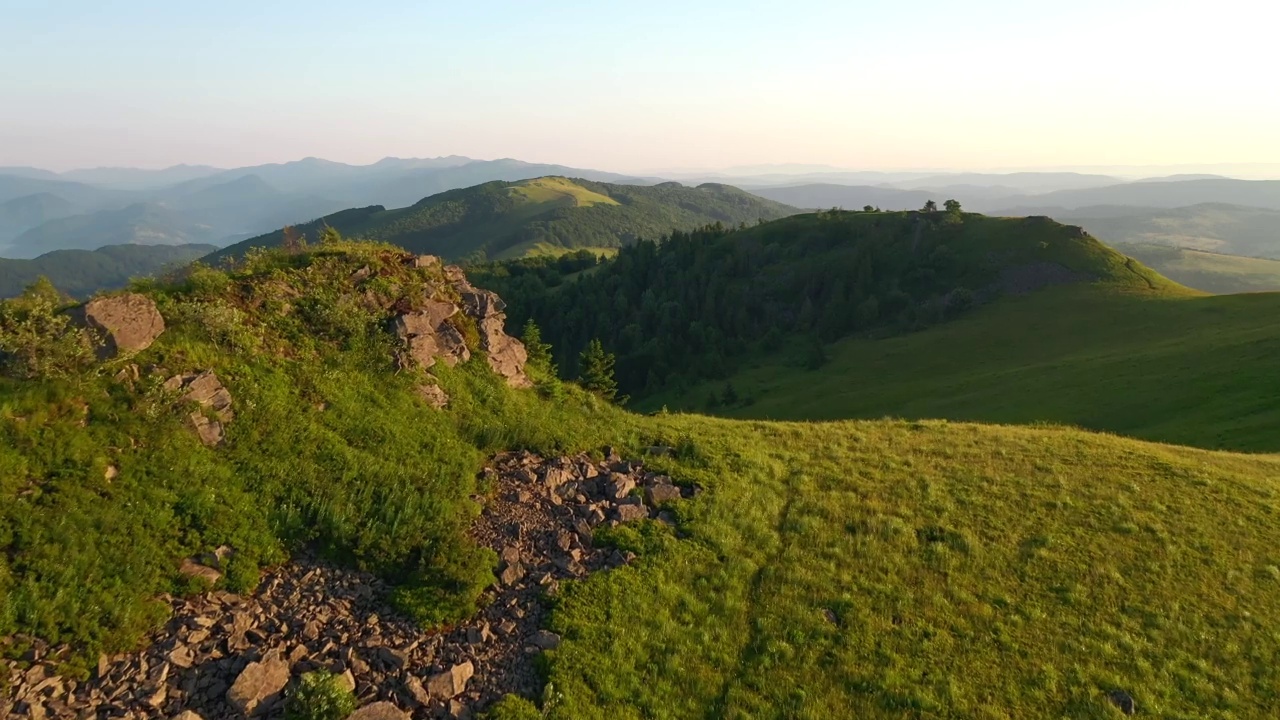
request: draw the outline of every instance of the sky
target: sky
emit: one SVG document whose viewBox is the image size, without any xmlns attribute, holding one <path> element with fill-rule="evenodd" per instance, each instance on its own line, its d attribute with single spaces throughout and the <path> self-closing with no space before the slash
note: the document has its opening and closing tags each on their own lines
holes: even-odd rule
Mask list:
<svg viewBox="0 0 1280 720">
<path fill-rule="evenodd" d="M 27 165 L 56 170 L 101 166 L 161 167 L 181 163 L 232 167 L 316 156 L 349 163 L 455 154 L 484 159 L 507 157 L 628 173 L 801 162 L 859 169 L 986 169 L 1280 162 L 1280 99 L 1274 41 L 1280 6 L 1271 0 L 917 0 L 911 3 L 850 0 L 657 0 L 633 1 L 395 0 L 348 2 L 269 0 L 197 3 L 144 0 L 0 0 L 0 165 Z"/>
</svg>

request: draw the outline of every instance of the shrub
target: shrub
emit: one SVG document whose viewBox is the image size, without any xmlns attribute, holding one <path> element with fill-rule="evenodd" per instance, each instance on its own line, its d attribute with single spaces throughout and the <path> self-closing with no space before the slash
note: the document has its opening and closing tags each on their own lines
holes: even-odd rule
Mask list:
<svg viewBox="0 0 1280 720">
<path fill-rule="evenodd" d="M 59 311 L 64 304 L 64 299 L 47 279 L 41 278 L 20 297 L 0 303 L 0 373 L 23 379 L 47 378 L 67 375 L 83 369 L 92 359 L 92 347 L 87 332 L 72 326 L 69 317 Z"/>
<path fill-rule="evenodd" d="M 341 720 L 355 711 L 356 699 L 352 691 L 345 687 L 340 677 L 324 670 L 319 670 L 302 675 L 295 687 L 289 694 L 286 706 L 286 717 L 292 720 Z"/>
</svg>

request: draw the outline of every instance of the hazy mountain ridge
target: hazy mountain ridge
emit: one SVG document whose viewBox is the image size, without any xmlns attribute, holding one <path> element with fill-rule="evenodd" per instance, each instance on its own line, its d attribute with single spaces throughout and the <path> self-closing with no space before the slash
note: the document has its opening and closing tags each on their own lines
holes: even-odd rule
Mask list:
<svg viewBox="0 0 1280 720">
<path fill-rule="evenodd" d="M 132 245 L 114 245 L 91 250 L 57 250 L 30 260 L 0 259 L 0 299 L 17 296 L 41 277 L 45 277 L 60 291 L 76 298 L 84 298 L 96 292 L 123 287 L 132 279 L 178 268 L 210 252 L 215 246 L 204 244 L 190 244 L 155 247 Z"/>
<path fill-rule="evenodd" d="M 596 180 L 648 184 L 655 179 L 508 159 L 483 161 L 457 156 L 434 158 L 386 158 L 370 165 L 350 165 L 316 158 L 226 170 L 202 166 L 177 166 L 158 171 L 126 168 L 99 168 L 57 173 L 14 167 L 9 175 L 0 170 L 0 203 L 45 194 L 62 201 L 63 208 L 35 224 L 4 221 L 0 211 L 0 253 L 29 259 L 52 249 L 122 242 L 120 228 L 95 223 L 112 220 L 118 216 L 91 214 L 119 210 L 139 203 L 161 205 L 176 216 L 166 235 L 189 237 L 194 227 L 209 227 L 199 240 L 225 244 L 291 224 L 303 223 L 343 208 L 374 204 L 392 208 L 407 206 L 431 194 L 497 180 L 514 181 L 549 175 L 571 175 Z M 40 229 L 42 222 L 81 215 L 88 216 L 72 223 Z M 80 238 L 58 237 L 70 225 L 84 231 Z M 40 244 L 51 237 L 55 245 Z"/>
<path fill-rule="evenodd" d="M 376 206 L 349 209 L 293 228 L 314 241 L 327 226 L 347 236 L 392 243 L 413 251 L 440 255 L 449 259 L 520 256 L 541 246 L 564 249 L 621 247 L 642 238 L 657 239 L 677 229 L 687 230 L 716 222 L 732 225 L 775 219 L 800 211 L 729 186 L 712 184 L 689 187 L 670 182 L 651 186 L 618 185 L 552 176 L 514 182 L 497 181 L 427 196 L 407 208 L 392 209 Z M 282 230 L 240 242 L 215 254 L 214 258 L 242 255 L 248 248 L 280 245 L 284 239 Z"/>
</svg>

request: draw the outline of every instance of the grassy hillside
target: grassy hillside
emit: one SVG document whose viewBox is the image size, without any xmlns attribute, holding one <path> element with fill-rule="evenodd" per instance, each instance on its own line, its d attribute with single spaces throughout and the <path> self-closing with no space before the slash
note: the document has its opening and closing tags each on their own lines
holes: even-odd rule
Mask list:
<svg viewBox="0 0 1280 720">
<path fill-rule="evenodd" d="M 623 249 L 614 260 L 570 282 L 564 275 L 583 269 L 577 264 L 524 260 L 473 267 L 475 280 L 499 292 L 509 302 L 513 328 L 531 316 L 558 351 L 556 360 L 570 377 L 577 372 L 577 354 L 595 337 L 618 356 L 618 379 L 624 391 L 638 398 L 664 389 L 681 396 L 691 380 L 724 378 L 752 354 L 793 346 L 819 356 L 821 344 L 852 334 L 892 335 L 948 322 L 993 299 L 1057 284 L 1094 281 L 1126 288 L 1161 288 L 1173 292 L 1188 292 L 1076 229 L 1042 218 L 994 218 L 962 213 L 827 212 L 792 217 L 745 229 L 708 228 L 689 234 L 677 233 L 661 244 L 645 242 Z"/>
<path fill-rule="evenodd" d="M 1128 244 L 1116 243 L 1116 248 L 1179 283 L 1202 291 L 1219 294 L 1280 291 L 1280 260 L 1232 255 L 1157 244 Z"/>
<path fill-rule="evenodd" d="M 119 245 L 102 247 L 96 250 L 62 250 L 51 252 L 30 260 L 14 260 L 0 258 L 0 298 L 15 297 L 42 276 L 48 278 L 57 289 L 73 297 L 84 298 L 98 291 L 123 287 L 132 279 L 178 268 L 203 256 L 215 249 L 212 245 L 191 244 L 170 246 Z"/>
<path fill-rule="evenodd" d="M 1280 452 L 1280 410 L 1268 399 L 1280 392 L 1280 379 L 1272 362 L 1280 351 L 1280 294 L 1203 297 L 1084 285 L 1043 291 L 1026 298 L 1008 298 L 954 322 L 917 333 L 884 339 L 850 338 L 828 347 L 829 361 L 817 370 L 808 370 L 794 354 L 778 353 L 723 381 L 645 399 L 641 407 L 658 406 L 708 408 L 711 396 L 722 397 L 727 383 L 742 400 L 713 410 L 736 417 L 795 419 L 877 418 L 886 416 L 1012 423 L 1067 423 L 1163 441 L 1248 451 Z"/>
<path fill-rule="evenodd" d="M 681 511 L 681 540 L 656 528 L 616 533 L 616 541 L 642 551 L 643 562 L 569 588 L 551 623 L 567 640 L 551 662 L 550 681 L 562 698 L 553 718 L 1121 718 L 1106 696 L 1119 689 L 1135 698 L 1140 718 L 1268 718 L 1280 701 L 1275 614 L 1280 608 L 1276 531 L 1278 461 L 1168 447 L 1056 428 L 1010 428 L 944 423 L 852 422 L 827 424 L 720 422 L 689 416 L 652 421 L 670 437 L 696 437 L 692 459 L 672 464 L 672 473 L 708 484 L 707 499 Z"/>
<path fill-rule="evenodd" d="M 672 231 L 718 222 L 734 225 L 778 218 L 794 213 L 793 209 L 728 186 L 706 184 L 695 188 L 669 183 L 650 187 L 617 185 L 554 177 L 547 177 L 517 182 L 494 182 L 430 196 L 407 208 L 387 210 L 380 206 L 344 211 L 295 228 L 300 233 L 315 240 L 327 224 L 345 235 L 387 242 L 415 251 L 436 254 L 450 259 L 519 257 L 546 248 L 616 248 L 643 238 L 658 238 Z M 284 238 L 280 231 L 241 242 L 219 252 L 216 257 L 238 256 L 251 247 L 280 245 Z"/>
<path fill-rule="evenodd" d="M 305 545 L 393 580 L 396 606 L 429 624 L 471 612 L 495 562 L 464 534 L 485 488 L 474 479 L 486 454 L 521 447 L 549 452 L 673 445 L 674 455 L 652 458 L 652 467 L 707 491 L 677 506 L 677 529 L 649 521 L 598 534 L 595 541 L 639 552 L 637 563 L 563 586 L 550 624 L 565 640 L 545 657 L 549 687 L 542 710 L 549 718 L 1120 717 L 1106 697 L 1115 690 L 1131 694 L 1143 715 L 1176 718 L 1263 718 L 1279 703 L 1280 584 L 1279 461 L 1156 445 L 1067 429 L 882 421 L 817 424 L 737 421 L 688 415 L 632 416 L 539 373 L 537 390 L 512 390 L 480 361 L 431 369 L 452 398 L 446 411 L 432 409 L 415 393 L 421 371 L 396 369 L 386 307 L 413 302 L 413 287 L 439 283 L 438 268 L 413 268 L 386 245 L 332 244 L 303 254 L 257 253 L 232 274 L 200 268 L 178 285 L 142 285 L 165 315 L 169 329 L 142 355 L 98 365 L 58 339 L 47 298 L 32 296 L 0 305 L 0 348 L 39 361 L 36 379 L 0 379 L 0 635 L 27 631 L 85 649 L 128 647 L 164 617 L 157 593 L 196 590 L 177 577 L 180 559 L 228 544 L 236 550 L 224 581 L 233 591 L 251 588 L 258 569 Z M 203 447 L 159 384 L 168 373 L 213 368 L 234 396 L 235 415 L 223 446 Z M 937 330 L 959 327 L 1026 300 L 1004 302 Z M 116 375 L 131 364 L 166 372 Z"/>
</svg>

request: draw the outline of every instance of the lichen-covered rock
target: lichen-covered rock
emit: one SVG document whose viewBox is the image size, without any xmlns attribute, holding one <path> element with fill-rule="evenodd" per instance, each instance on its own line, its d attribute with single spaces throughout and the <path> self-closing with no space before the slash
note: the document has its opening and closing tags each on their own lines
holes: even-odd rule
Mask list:
<svg viewBox="0 0 1280 720">
<path fill-rule="evenodd" d="M 75 323 L 92 331 L 98 339 L 97 355 L 101 360 L 146 350 L 165 330 L 164 320 L 152 299 L 136 293 L 96 298 L 72 310 L 69 314 Z"/>
<path fill-rule="evenodd" d="M 462 333 L 447 320 L 458 312 L 458 308 L 453 304 L 441 301 L 430 300 L 422 309 L 399 315 L 395 320 L 396 335 L 407 344 L 410 358 L 419 366 L 425 368 L 432 367 L 438 359 L 451 367 L 471 358 Z"/>
<path fill-rule="evenodd" d="M 189 421 L 206 447 L 220 444 L 225 438 L 225 425 L 235 417 L 232 407 L 233 400 L 230 393 L 211 370 L 200 373 L 173 376 L 162 385 L 168 392 L 182 392 L 181 401 L 198 404 L 201 408 L 189 414 Z M 212 410 L 214 417 L 208 417 L 205 409 Z"/>
<path fill-rule="evenodd" d="M 488 363 L 495 372 L 504 377 L 511 387 L 524 388 L 533 386 L 524 370 L 527 360 L 527 352 L 522 343 L 505 332 L 505 304 L 497 294 L 489 290 L 477 289 L 468 282 L 456 266 L 449 266 L 444 270 L 461 298 L 464 313 L 476 321 L 481 348 L 485 352 Z"/>
</svg>

